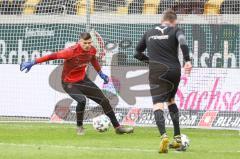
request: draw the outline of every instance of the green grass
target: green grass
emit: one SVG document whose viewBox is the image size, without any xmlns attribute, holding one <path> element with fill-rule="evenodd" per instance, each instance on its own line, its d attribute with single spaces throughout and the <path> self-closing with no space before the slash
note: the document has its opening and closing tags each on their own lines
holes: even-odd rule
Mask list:
<svg viewBox="0 0 240 159">
<path fill-rule="evenodd" d="M 238 131 L 216 130 L 192 129 L 183 129 L 182 133 L 187 134 L 191 140 L 191 145 L 187 152 L 177 152 L 170 150 L 168 154 L 158 154 L 158 147 L 160 139 L 156 128 L 136 128 L 134 134 L 128 135 L 116 135 L 111 127 L 109 132 L 99 133 L 93 130 L 91 126 L 86 126 L 86 136 L 76 136 L 75 125 L 59 124 L 20 123 L 0 123 L 0 159 L 79 159 L 126 159 L 150 159 L 154 158 L 175 159 L 173 158 L 182 159 L 239 159 L 240 153 L 240 136 Z M 169 136 L 172 136 L 172 129 L 168 129 Z"/>
</svg>

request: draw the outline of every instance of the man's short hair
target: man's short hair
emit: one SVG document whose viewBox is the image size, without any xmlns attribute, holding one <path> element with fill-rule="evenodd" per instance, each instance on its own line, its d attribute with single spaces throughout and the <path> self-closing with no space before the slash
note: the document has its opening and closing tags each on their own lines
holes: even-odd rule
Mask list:
<svg viewBox="0 0 240 159">
<path fill-rule="evenodd" d="M 80 39 L 87 40 L 91 39 L 91 37 L 90 33 L 86 32 L 82 32 L 81 34 L 80 32 Z"/>
<path fill-rule="evenodd" d="M 165 11 L 164 10 L 162 21 L 167 21 L 174 22 L 172 21 L 177 20 L 177 16 L 175 12 L 173 10 L 169 9 Z"/>
</svg>

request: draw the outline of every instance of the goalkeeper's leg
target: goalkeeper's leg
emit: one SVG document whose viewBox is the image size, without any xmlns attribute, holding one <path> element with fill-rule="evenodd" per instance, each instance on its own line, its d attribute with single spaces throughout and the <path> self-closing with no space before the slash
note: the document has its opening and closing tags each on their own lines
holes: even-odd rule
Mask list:
<svg viewBox="0 0 240 159">
<path fill-rule="evenodd" d="M 117 134 L 132 133 L 133 133 L 133 128 L 128 128 L 121 126 L 120 125 L 111 106 L 109 101 L 105 96 L 101 90 L 90 80 L 86 77 L 85 78 L 83 81 L 79 82 L 79 87 L 78 87 L 87 98 L 89 98 L 97 103 L 102 106 L 104 113 L 109 117 L 112 124 L 115 129 Z"/>
<path fill-rule="evenodd" d="M 164 107 L 164 103 L 158 103 L 154 104 L 154 114 L 156 123 L 158 127 L 159 131 L 161 135 L 161 139 L 160 144 L 159 153 L 167 153 L 168 151 L 169 140 L 167 135 L 166 132 L 165 124 L 164 111 L 163 112 Z"/>
<path fill-rule="evenodd" d="M 76 113 L 77 129 L 77 134 L 79 135 L 83 135 L 85 134 L 83 126 L 84 113 L 86 104 L 86 99 L 83 95 L 82 97 L 82 100 L 78 101 L 78 103 L 76 109 Z"/>
<path fill-rule="evenodd" d="M 83 126 L 84 113 L 86 104 L 86 99 L 85 97 L 80 90 L 77 89 L 78 85 L 70 84 L 62 82 L 63 89 L 76 101 L 77 101 L 76 112 L 77 129 L 77 134 L 79 135 L 83 135 L 85 134 Z"/>
</svg>

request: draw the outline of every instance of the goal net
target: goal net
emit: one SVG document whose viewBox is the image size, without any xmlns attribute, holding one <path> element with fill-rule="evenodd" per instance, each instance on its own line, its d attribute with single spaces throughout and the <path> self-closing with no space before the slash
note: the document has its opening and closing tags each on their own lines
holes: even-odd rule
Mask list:
<svg viewBox="0 0 240 159">
<path fill-rule="evenodd" d="M 65 93 L 61 86 L 61 80 L 62 60 L 52 61 L 35 66 L 27 75 L 19 71 L 19 64 L 23 61 L 34 59 L 70 46 L 78 41 L 80 32 L 87 31 L 91 33 L 94 44 L 98 51 L 97 56 L 102 65 L 103 71 L 111 77 L 109 85 L 104 85 L 91 66 L 88 70 L 88 75 L 104 92 L 117 113 L 118 119 L 124 124 L 130 125 L 151 126 L 155 125 L 152 109 L 152 100 L 150 96 L 148 82 L 148 66 L 135 60 L 133 56 L 136 44 L 145 31 L 159 24 L 164 10 L 171 8 L 178 14 L 179 25 L 185 32 L 190 50 L 194 68 L 190 77 L 186 77 L 183 72 L 176 100 L 181 113 L 180 120 L 181 125 L 185 127 L 194 127 L 240 129 L 240 87 L 239 76 L 240 58 L 239 54 L 240 44 L 240 16 L 240 2 L 232 0 L 142 0 L 21 0 L 0 1 L 0 68 L 0 73 L 4 78 L 0 78 L 1 91 L 0 106 L 0 121 L 36 121 L 43 120 L 55 122 L 75 122 L 75 112 L 76 102 Z M 85 122 L 91 122 L 91 118 L 102 113 L 101 107 L 89 100 L 85 116 Z M 167 109 L 166 110 L 166 123 L 168 127 L 172 125 Z M 181 51 L 179 49 L 179 56 L 181 63 L 183 63 Z"/>
</svg>

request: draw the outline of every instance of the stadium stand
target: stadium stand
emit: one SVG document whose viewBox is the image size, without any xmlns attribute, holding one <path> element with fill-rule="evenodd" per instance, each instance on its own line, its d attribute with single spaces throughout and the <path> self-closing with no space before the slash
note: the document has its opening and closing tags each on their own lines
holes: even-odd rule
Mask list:
<svg viewBox="0 0 240 159">
<path fill-rule="evenodd" d="M 193 1 L 191 4 L 191 8 L 189 13 L 192 14 L 203 14 L 204 10 L 204 6 L 207 1 L 208 0 L 199 0 L 197 1 Z"/>
<path fill-rule="evenodd" d="M 225 0 L 222 4 L 220 9 L 220 13 L 223 14 L 240 14 L 240 1 L 238 0 L 239 1 L 235 0 Z"/>
<path fill-rule="evenodd" d="M 7 14 L 9 15 L 22 14 L 23 9 L 23 5 L 25 2 L 25 0 L 10 0 L 12 1 L 6 0 L 1 0 L 0 3 L 0 14 Z"/>
<path fill-rule="evenodd" d="M 123 2 L 122 0 L 120 4 L 119 2 L 119 6 L 117 8 L 117 14 L 128 14 L 129 10 L 129 6 L 132 4 L 133 0 L 124 0 Z"/>
<path fill-rule="evenodd" d="M 158 14 L 162 14 L 166 9 L 173 9 L 175 5 L 176 6 L 178 4 L 176 0 L 161 0 L 158 8 Z"/>
<path fill-rule="evenodd" d="M 112 11 L 116 12 L 115 11 L 120 14 L 126 13 L 127 12 L 127 8 L 126 6 L 128 5 L 129 1 L 133 1 L 131 0 L 102 0 L 100 1 L 94 0 L 94 10 L 97 11 L 102 11 L 107 12 Z"/>
<path fill-rule="evenodd" d="M 144 7 L 143 12 L 145 14 L 157 14 L 158 7 L 160 0 L 145 0 L 144 2 L 144 6 L 143 9 Z"/>
<path fill-rule="evenodd" d="M 61 13 L 70 14 L 76 14 L 76 0 L 43 0 L 37 5 L 36 9 L 36 13 L 39 14 L 63 14 Z"/>
<path fill-rule="evenodd" d="M 106 5 L 107 7 L 106 2 L 108 1 L 104 0 L 101 0 L 103 1 L 94 1 L 94 8 L 95 6 L 94 10 L 97 11 L 105 11 L 106 9 Z"/>
<path fill-rule="evenodd" d="M 204 14 L 220 14 L 220 10 L 221 4 L 222 4 L 224 0 L 209 0 L 206 4 L 205 2 L 204 10 Z"/>
<path fill-rule="evenodd" d="M 37 4 L 41 1 L 39 0 L 26 0 L 25 4 L 24 5 L 23 14 L 34 14 L 35 13 Z"/>
<path fill-rule="evenodd" d="M 85 0 L 78 0 L 76 5 L 77 5 L 76 9 L 77 11 L 77 15 L 85 15 L 87 11 L 87 6 L 86 8 L 87 4 L 87 1 Z M 94 12 L 94 0 L 91 0 L 90 2 L 90 6 L 91 10 L 90 13 L 93 14 Z"/>
<path fill-rule="evenodd" d="M 128 9 L 128 14 L 142 14 L 143 12 L 143 8 L 144 0 L 134 0 L 129 4 Z"/>
<path fill-rule="evenodd" d="M 66 9 L 66 13 L 69 14 L 76 14 L 76 4 L 77 4 L 76 0 L 67 0 L 65 4 Z"/>
<path fill-rule="evenodd" d="M 206 0 L 183 0 L 179 1 L 173 0 L 161 0 L 158 9 L 158 14 L 162 14 L 164 10 L 168 9 L 172 9 L 178 14 L 203 14 L 204 8 L 204 4 L 208 1 Z"/>
<path fill-rule="evenodd" d="M 236 14 L 240 14 L 240 0 L 90 0 L 90 13 L 92 14 L 100 12 L 114 12 L 118 14 L 162 14 L 164 10 L 168 9 L 172 9 L 178 14 Z M 21 14 L 70 14 L 85 15 L 87 11 L 87 0 L 0 0 L 0 14 L 10 15 Z"/>
</svg>

